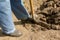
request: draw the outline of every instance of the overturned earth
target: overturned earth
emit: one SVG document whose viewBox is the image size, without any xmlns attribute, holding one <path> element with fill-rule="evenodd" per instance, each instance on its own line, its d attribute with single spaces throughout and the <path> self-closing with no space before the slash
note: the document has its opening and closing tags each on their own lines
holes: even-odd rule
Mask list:
<svg viewBox="0 0 60 40">
<path fill-rule="evenodd" d="M 22 37 L 24 38 L 19 39 L 22 40 L 60 40 L 60 0 L 32 0 L 33 2 L 34 9 L 33 7 L 35 14 L 34 12 L 35 18 L 36 23 L 31 22 L 29 21 L 23 22 L 19 20 L 18 22 L 15 22 L 15 25 L 19 24 L 20 26 L 16 28 L 18 29 L 22 31 L 23 32 L 23 36 L 24 34 L 26 35 Z M 30 14 L 31 16 L 31 9 L 29 0 L 24 0 L 24 2 L 23 2 L 25 6 L 25 7 L 28 11 Z M 28 30 L 28 34 L 27 32 Z M 21 26 L 22 26 L 22 27 L 21 28 Z M 19 29 L 19 28 L 20 28 L 21 29 Z"/>
<path fill-rule="evenodd" d="M 26 27 L 29 23 L 30 24 L 32 29 L 31 28 L 32 32 L 34 29 L 34 31 L 43 30 L 50 30 L 51 29 L 56 30 L 60 30 L 60 0 L 32 0 L 33 2 L 33 7 L 34 5 L 33 10 L 34 8 L 35 21 L 37 21 L 37 23 L 34 23 L 34 24 L 30 22 L 26 23 L 25 21 L 25 25 Z M 29 0 L 28 1 L 28 3 L 26 2 L 27 0 L 24 0 L 24 2 L 25 6 L 29 13 L 31 13 L 31 9 Z M 29 29 L 28 27 L 27 29 Z"/>
</svg>

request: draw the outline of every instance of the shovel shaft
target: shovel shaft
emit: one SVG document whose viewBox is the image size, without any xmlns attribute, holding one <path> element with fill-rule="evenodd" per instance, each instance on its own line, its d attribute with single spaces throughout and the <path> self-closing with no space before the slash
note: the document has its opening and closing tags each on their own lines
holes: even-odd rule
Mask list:
<svg viewBox="0 0 60 40">
<path fill-rule="evenodd" d="M 33 4 L 33 0 L 28 0 L 30 1 L 31 13 L 33 20 L 34 18 L 34 13 Z"/>
</svg>

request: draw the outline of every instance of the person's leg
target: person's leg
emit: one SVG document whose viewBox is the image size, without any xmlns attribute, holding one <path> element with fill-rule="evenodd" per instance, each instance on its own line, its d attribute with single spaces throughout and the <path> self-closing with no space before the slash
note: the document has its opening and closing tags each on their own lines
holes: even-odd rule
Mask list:
<svg viewBox="0 0 60 40">
<path fill-rule="evenodd" d="M 14 32 L 15 30 L 14 24 L 12 20 L 12 14 L 10 4 L 10 0 L 4 0 L 6 1 L 1 0 L 0 3 L 0 24 L 3 32 L 5 32 L 7 34 Z"/>
<path fill-rule="evenodd" d="M 28 12 L 25 8 L 23 2 L 23 0 L 10 0 L 11 2 L 12 11 L 13 11 L 17 18 L 21 20 L 22 22 L 26 22 L 29 21 L 33 23 L 34 22 L 36 21 L 32 18 L 31 17 Z"/>
<path fill-rule="evenodd" d="M 18 19 L 23 19 L 24 20 L 29 18 L 30 16 L 26 9 L 25 8 L 23 2 L 23 0 L 11 0 L 11 4 L 12 10 Z"/>
<path fill-rule="evenodd" d="M 6 35 L 11 36 L 17 37 L 21 36 L 21 32 L 20 32 L 16 30 L 15 31 L 15 27 L 12 19 L 12 13 L 10 5 L 10 0 L 1 0 L 0 3 L 0 25 L 2 29 L 2 33 Z"/>
</svg>

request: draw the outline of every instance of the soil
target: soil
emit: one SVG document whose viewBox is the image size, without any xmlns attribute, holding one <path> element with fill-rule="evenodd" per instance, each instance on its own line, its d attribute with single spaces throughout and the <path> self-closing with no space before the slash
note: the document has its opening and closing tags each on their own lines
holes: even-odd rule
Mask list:
<svg viewBox="0 0 60 40">
<path fill-rule="evenodd" d="M 32 0 L 34 4 L 33 5 L 34 5 L 34 8 L 33 8 L 36 15 L 38 15 L 38 17 L 37 17 L 40 23 L 40 24 L 35 24 L 30 22 L 23 23 L 15 17 L 15 15 L 13 14 L 13 20 L 14 20 L 14 23 L 17 30 L 20 30 L 23 34 L 21 37 L 9 37 L 9 36 L 5 36 L 2 34 L 2 32 L 0 32 L 0 40 L 60 40 L 60 24 L 58 23 L 58 24 L 55 24 L 55 20 L 53 24 L 50 23 L 50 21 L 48 21 L 48 22 L 46 21 L 47 19 L 44 15 L 41 14 L 41 12 L 44 12 L 45 14 L 48 14 L 48 12 L 46 10 L 49 10 L 50 8 L 49 7 L 45 8 L 41 11 L 40 7 L 41 8 L 41 6 L 44 2 L 46 2 L 46 0 Z M 24 2 L 23 2 L 27 10 L 28 10 L 29 13 L 31 13 L 30 3 L 29 3 L 29 0 L 24 0 Z M 59 17 L 57 19 L 59 19 Z M 60 12 L 57 12 L 60 13 Z M 59 7 L 58 8 L 59 9 Z M 51 7 L 52 8 L 52 7 Z M 54 10 L 55 10 L 55 9 Z M 49 14 L 50 15 L 50 14 Z M 50 17 L 49 17 L 50 18 Z M 36 19 L 37 20 L 37 19 Z M 41 20 L 42 20 L 42 21 Z M 41 21 L 41 22 L 40 21 Z M 49 22 L 49 23 L 48 23 Z"/>
</svg>

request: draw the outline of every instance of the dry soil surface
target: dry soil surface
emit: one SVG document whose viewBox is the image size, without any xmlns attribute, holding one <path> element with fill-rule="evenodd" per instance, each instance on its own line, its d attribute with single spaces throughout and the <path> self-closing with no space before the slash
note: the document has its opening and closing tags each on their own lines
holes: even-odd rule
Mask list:
<svg viewBox="0 0 60 40">
<path fill-rule="evenodd" d="M 60 30 L 48 30 L 44 31 L 40 30 L 36 32 L 32 31 L 31 32 L 31 27 L 29 26 L 27 26 L 27 28 L 23 26 L 24 25 L 20 23 L 18 19 L 17 21 L 17 18 L 13 15 L 14 22 L 17 30 L 19 30 L 24 34 L 20 37 L 14 37 L 4 36 L 0 31 L 0 40 L 60 40 Z"/>
<path fill-rule="evenodd" d="M 19 37 L 9 37 L 9 36 L 4 36 L 0 30 L 0 40 L 60 40 L 60 30 L 53 30 L 51 29 L 51 30 L 40 30 L 40 27 L 38 31 L 35 31 L 36 29 L 31 27 L 32 24 L 29 23 L 27 23 L 25 25 L 21 23 L 20 20 L 17 20 L 17 18 L 15 17 L 15 15 L 13 14 L 13 19 L 15 24 L 15 26 L 17 30 L 20 30 L 22 32 L 23 35 Z M 40 3 L 42 0 L 38 0 L 36 1 L 36 0 L 33 1 L 35 2 L 35 7 L 38 4 L 38 6 L 37 7 L 39 8 Z M 25 3 L 27 3 L 26 7 L 30 13 L 30 9 L 28 5 L 29 2 L 27 2 L 28 0 L 25 0 Z M 38 3 L 36 4 L 36 3 Z M 28 6 L 28 7 L 27 6 Z M 38 28 L 37 28 L 38 29 Z"/>
</svg>

